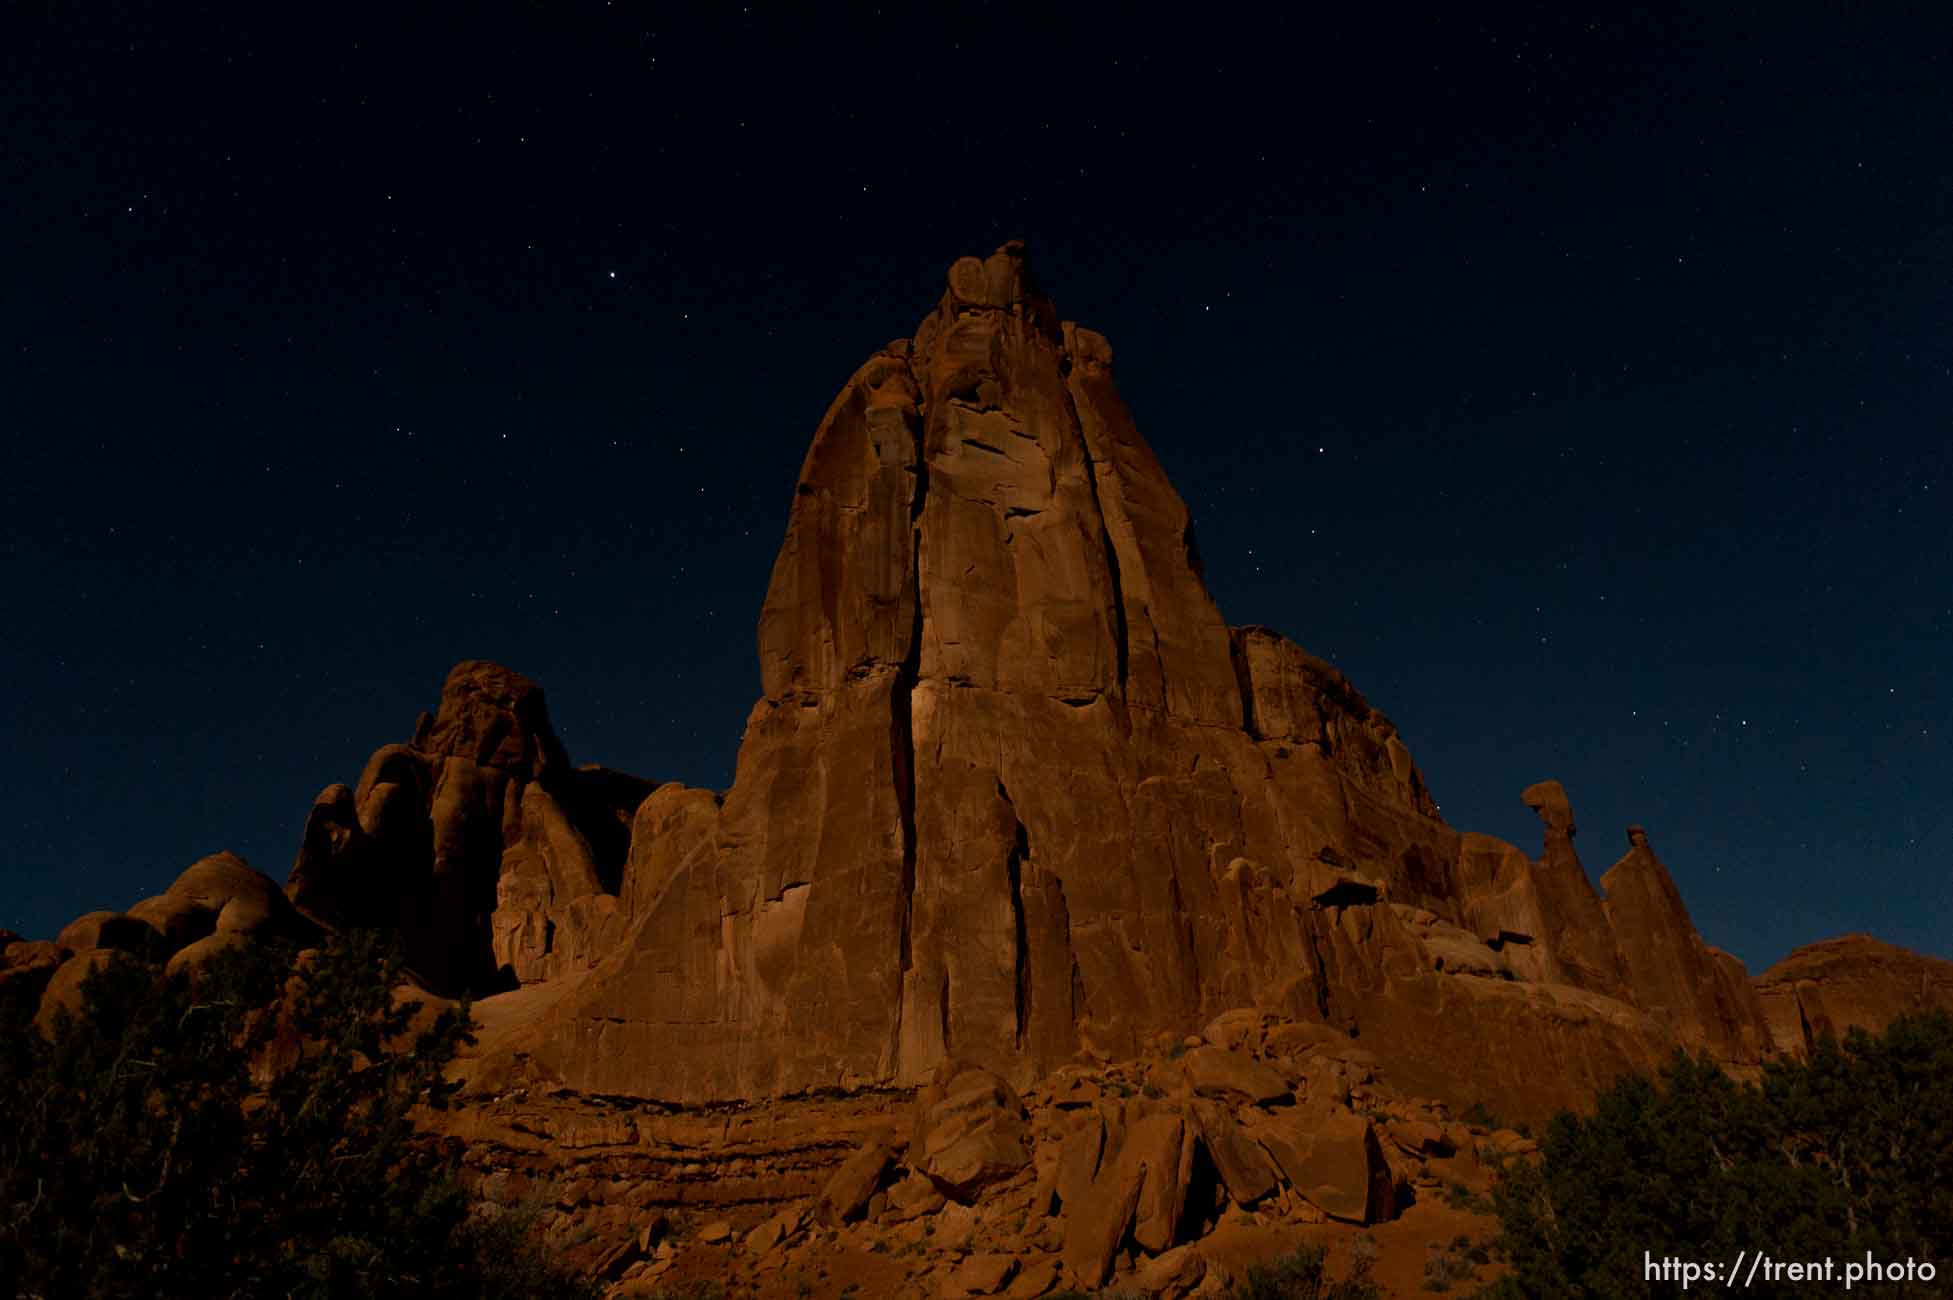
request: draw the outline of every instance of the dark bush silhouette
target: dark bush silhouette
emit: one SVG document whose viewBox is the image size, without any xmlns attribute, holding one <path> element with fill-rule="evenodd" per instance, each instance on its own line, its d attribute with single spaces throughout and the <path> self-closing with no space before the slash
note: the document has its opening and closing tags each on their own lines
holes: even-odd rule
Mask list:
<svg viewBox="0 0 1953 1300">
<path fill-rule="evenodd" d="M 81 1014 L 61 1019 L 50 1042 L 13 1006 L 0 1035 L 0 1272 L 11 1295 L 54 1297 L 585 1297 L 595 1291 L 548 1268 L 521 1224 L 476 1218 L 455 1180 L 457 1153 L 416 1132 L 411 1113 L 419 1106 L 445 1107 L 451 1094 L 442 1072 L 470 1031 L 465 1005 L 410 1033 L 419 1005 L 394 1003 L 401 958 L 369 934 L 344 937 L 296 962 L 290 949 L 245 944 L 216 955 L 193 981 L 133 960 L 106 966 L 84 984 Z M 279 1069 L 261 1068 L 275 1046 Z"/>
<path fill-rule="evenodd" d="M 1592 1117 L 1560 1114 L 1549 1128 L 1538 1165 L 1513 1164 L 1493 1193 L 1512 1273 L 1487 1294 L 1503 1298 L 1681 1296 L 1682 1281 L 1647 1277 L 1648 1256 L 1729 1265 L 1760 1252 L 1777 1261 L 1835 1261 L 1829 1282 L 1757 1276 L 1739 1290 L 1759 1298 L 1843 1294 L 1846 1262 L 1930 1261 L 1938 1275 L 1932 1281 L 1853 1285 L 1853 1296 L 1953 1297 L 1953 1019 L 1943 1012 L 1898 1019 L 1879 1037 L 1855 1030 L 1841 1043 L 1825 1038 L 1807 1062 L 1767 1065 L 1759 1085 L 1738 1084 L 1712 1063 L 1678 1053 L 1657 1082 L 1630 1076 L 1601 1095 Z M 1693 1283 L 1691 1293 L 1732 1289 L 1721 1281 Z"/>
</svg>

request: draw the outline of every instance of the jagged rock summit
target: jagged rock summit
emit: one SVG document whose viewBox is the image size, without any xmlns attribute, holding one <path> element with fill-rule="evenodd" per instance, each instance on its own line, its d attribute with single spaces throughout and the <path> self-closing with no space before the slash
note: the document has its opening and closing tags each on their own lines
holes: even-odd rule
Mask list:
<svg viewBox="0 0 1953 1300">
<path fill-rule="evenodd" d="M 1537 1117 L 1686 1044 L 1741 1068 L 1916 1006 L 1953 1006 L 1953 965 L 1854 938 L 1801 951 L 1757 982 L 1697 934 L 1676 885 L 1639 827 L 1597 891 L 1576 851 L 1573 805 L 1556 781 L 1525 789 L 1544 826 L 1541 856 L 1446 825 L 1396 728 L 1338 671 L 1266 627 L 1228 627 L 1205 588 L 1188 513 L 1118 396 L 1107 340 L 1061 318 L 1035 285 L 1021 244 L 952 265 L 943 297 L 914 332 L 870 356 L 827 409 L 803 464 L 757 629 L 762 694 L 747 719 L 733 788 L 722 794 L 571 763 L 535 683 L 495 663 L 462 662 L 406 743 L 382 746 L 354 786 L 329 785 L 314 803 L 284 895 L 235 858 L 211 858 L 130 915 L 89 914 L 51 944 L 0 937 L 0 984 L 65 1005 L 86 967 L 140 951 L 186 963 L 241 936 L 372 925 L 398 931 L 427 990 L 481 995 L 482 1049 L 468 1067 L 482 1093 L 521 1072 L 591 1095 L 694 1104 L 925 1083 L 952 1066 L 1021 1090 L 1065 1067 L 1130 1060 L 1246 1015 L 1293 1061 L 1328 1043 L 1382 1065 L 1395 1086 L 1445 1103 Z M 1315 1103 L 1335 1088 L 1200 1056 L 1187 1069 L 1259 1100 L 1278 1083 Z"/>
<path fill-rule="evenodd" d="M 1639 832 L 1602 898 L 1573 850 L 1573 811 L 1556 781 L 1525 792 L 1546 826 L 1543 858 L 1446 826 L 1398 732 L 1339 672 L 1265 627 L 1229 628 L 1205 588 L 1188 513 L 1117 394 L 1107 340 L 1058 317 L 1016 243 L 951 266 L 945 294 L 915 332 L 874 354 L 844 386 L 814 433 L 758 625 L 762 696 L 749 715 L 733 788 L 723 798 L 667 785 L 641 807 L 620 887 L 623 938 L 498 1048 L 584 1091 L 695 1102 L 927 1080 L 948 1059 L 979 1064 L 1020 1087 L 1071 1060 L 1131 1057 L 1158 1035 L 1191 1033 L 1230 1008 L 1257 1007 L 1364 1039 L 1408 1085 L 1460 1101 L 1495 1100 L 1509 1113 L 1548 1110 L 1685 1042 L 1746 1066 L 1773 1049 L 1763 1010 L 1739 963 L 1701 942 L 1666 871 Z"/>
<path fill-rule="evenodd" d="M 758 628 L 763 694 L 749 718 L 734 785 L 720 810 L 696 805 L 689 833 L 702 847 L 658 880 L 631 882 L 644 909 L 623 952 L 596 971 L 531 1052 L 582 1087 L 696 1100 L 874 1083 L 918 1084 L 953 1053 L 1022 1083 L 1081 1052 L 1129 1055 L 1153 1032 L 1195 1029 L 1219 1010 L 1260 1001 L 1348 1019 L 1337 993 L 1362 983 L 1329 935 L 1349 905 L 1370 918 L 1382 893 L 1410 905 L 1446 905 L 1459 837 L 1442 824 L 1396 731 L 1335 672 L 1268 631 L 1228 629 L 1202 583 L 1187 512 L 1117 396 L 1105 339 L 1061 320 L 1031 279 L 1020 245 L 957 262 L 935 312 L 857 371 L 823 418 L 805 462 Z"/>
<path fill-rule="evenodd" d="M 329 926 L 366 925 L 400 932 L 413 970 L 427 987 L 439 993 L 482 992 L 580 969 L 622 936 L 619 891 L 629 851 L 633 816 L 653 788 L 652 783 L 595 766 L 574 768 L 549 722 L 543 689 L 510 669 L 482 661 L 465 661 L 449 672 L 436 713 L 421 715 L 411 742 L 384 746 L 370 758 L 356 788 L 330 784 L 315 801 L 286 890 L 300 912 Z"/>
</svg>

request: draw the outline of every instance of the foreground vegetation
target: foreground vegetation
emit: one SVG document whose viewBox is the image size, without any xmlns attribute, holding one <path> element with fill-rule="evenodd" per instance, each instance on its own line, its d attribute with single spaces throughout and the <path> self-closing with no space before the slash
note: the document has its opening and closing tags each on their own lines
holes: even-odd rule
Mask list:
<svg viewBox="0 0 1953 1300">
<path fill-rule="evenodd" d="M 470 1033 L 466 1007 L 429 1018 L 394 1000 L 400 958 L 371 936 L 350 936 L 297 962 L 290 950 L 245 945 L 214 957 L 193 982 L 132 958 L 104 967 L 85 984 L 81 1009 L 45 1036 L 33 1025 L 31 1000 L 0 1006 L 0 1271 L 18 1297 L 400 1297 L 591 1300 L 594 1286 L 550 1267 L 521 1216 L 476 1217 L 456 1180 L 459 1152 L 415 1130 L 414 1110 L 449 1104 L 444 1069 Z M 1841 1294 L 1846 1263 L 1914 1264 L 1907 1281 L 1855 1281 L 1852 1296 L 1953 1297 L 1953 1017 L 1938 1013 L 1899 1019 L 1883 1034 L 1822 1041 L 1809 1062 L 1771 1064 L 1756 1084 L 1736 1083 L 1710 1061 L 1678 1055 L 1657 1079 L 1625 1078 L 1598 1098 L 1593 1115 L 1560 1114 L 1545 1133 L 1539 1160 L 1507 1166 L 1492 1195 L 1508 1275 L 1480 1294 L 1494 1300 L 1645 1297 L 1737 1289 L 1762 1298 Z M 1374 1300 L 1367 1269 L 1332 1282 L 1319 1250 L 1305 1249 L 1253 1270 L 1227 1293 L 1232 1300 Z M 1773 1261 L 1833 1261 L 1830 1279 L 1761 1276 L 1733 1289 L 1726 1279 L 1649 1274 L 1651 1259 L 1729 1266 L 1760 1251 Z M 1450 1290 L 1484 1262 L 1482 1252 L 1427 1269 L 1427 1289 Z"/>
<path fill-rule="evenodd" d="M 1685 1294 L 1681 1278 L 1648 1277 L 1650 1258 L 1713 1264 L 1725 1272 L 1738 1260 L 1834 1261 L 1830 1280 L 1770 1278 L 1766 1268 L 1745 1286 L 1696 1280 L 1690 1292 L 1738 1290 L 1762 1298 L 1843 1294 L 1846 1262 L 1931 1262 L 1936 1277 L 1852 1284 L 1852 1296 L 1953 1296 L 1953 1019 L 1944 1012 L 1899 1019 L 1878 1037 L 1854 1030 L 1842 1043 L 1825 1039 L 1808 1062 L 1770 1065 L 1757 1085 L 1737 1084 L 1712 1063 L 1678 1054 L 1659 1079 L 1625 1078 L 1601 1096 L 1593 1116 L 1559 1115 L 1549 1128 L 1539 1163 L 1509 1166 L 1493 1193 L 1512 1273 L 1485 1294 L 1498 1300 L 1539 1297 L 1639 1298 Z"/>
<path fill-rule="evenodd" d="M 546 1265 L 521 1221 L 474 1218 L 456 1179 L 458 1154 L 415 1131 L 410 1112 L 450 1100 L 442 1072 L 470 1031 L 465 1006 L 411 1032 L 418 1006 L 394 1002 L 400 957 L 370 936 L 353 936 L 296 962 L 290 950 L 245 944 L 214 957 L 194 982 L 134 959 L 106 966 L 88 979 L 79 1016 L 62 1017 L 50 1041 L 33 1026 L 29 1004 L 0 1008 L 0 1270 L 11 1295 L 51 1297 L 429 1297 L 579 1300 L 596 1292 Z M 254 1083 L 253 1065 L 275 1049 L 283 1053 L 278 1072 Z"/>
</svg>

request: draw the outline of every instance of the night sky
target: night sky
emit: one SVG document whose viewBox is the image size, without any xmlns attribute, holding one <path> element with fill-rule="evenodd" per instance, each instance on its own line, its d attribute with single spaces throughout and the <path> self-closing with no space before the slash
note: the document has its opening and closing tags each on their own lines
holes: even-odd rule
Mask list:
<svg viewBox="0 0 1953 1300">
<path fill-rule="evenodd" d="M 306 20 L 31 2 L 0 17 L 0 585 L 2 926 L 45 937 L 82 910 L 131 905 L 204 853 L 230 847 L 282 881 L 313 795 L 410 730 L 455 660 L 492 657 L 541 681 L 572 758 L 723 789 L 758 682 L 753 628 L 806 443 L 831 397 L 876 346 L 914 331 L 953 260 L 1022 236 L 1060 310 L 1112 339 L 1124 397 L 1193 511 L 1212 590 L 1230 623 L 1268 623 L 1339 665 L 1400 727 L 1450 822 L 1540 848 L 1521 787 L 1551 775 L 1567 784 L 1595 876 L 1644 822 L 1706 936 L 1760 970 L 1798 944 L 1855 929 L 1953 957 L 1953 18 L 1938 4 L 1799 26 L 1768 5 L 1746 15 L 1606 21 L 1392 13 L 1368 27 L 1292 6 L 1287 26 L 1038 7 L 929 6 L 929 15 L 566 5 L 305 10 Z"/>
</svg>

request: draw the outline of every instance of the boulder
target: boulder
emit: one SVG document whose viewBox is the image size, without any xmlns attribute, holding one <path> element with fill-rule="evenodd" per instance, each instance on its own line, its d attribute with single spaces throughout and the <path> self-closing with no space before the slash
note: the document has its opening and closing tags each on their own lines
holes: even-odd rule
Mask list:
<svg viewBox="0 0 1953 1300">
<path fill-rule="evenodd" d="M 907 1161 L 952 1199 L 968 1200 L 984 1187 L 1012 1176 L 1032 1161 L 1032 1141 L 1027 1112 L 1020 1098 L 1007 1082 L 986 1070 L 956 1061 L 945 1061 L 916 1103 L 916 1121 Z"/>
<path fill-rule="evenodd" d="M 1278 1187 L 1278 1175 L 1266 1152 L 1242 1131 L 1231 1112 L 1222 1106 L 1205 1100 L 1194 1102 L 1188 1112 L 1196 1127 L 1201 1143 L 1212 1160 L 1230 1199 L 1239 1206 L 1252 1206 Z"/>
<path fill-rule="evenodd" d="M 1186 1053 L 1182 1065 L 1195 1092 L 1202 1096 L 1243 1100 L 1256 1104 L 1266 1104 L 1286 1099 L 1290 1094 L 1290 1087 L 1280 1073 L 1240 1052 L 1204 1045 Z"/>
<path fill-rule="evenodd" d="M 1332 1219 L 1362 1225 L 1388 1220 L 1395 1212 L 1392 1177 L 1370 1121 L 1346 1112 L 1306 1124 L 1300 1117 L 1286 1118 L 1256 1130 L 1255 1135 L 1280 1168 L 1289 1186 Z"/>
<path fill-rule="evenodd" d="M 111 911 L 94 911 L 77 918 L 62 929 L 54 942 L 60 947 L 76 952 L 97 948 L 114 948 L 137 955 L 147 955 L 158 945 L 159 936 L 155 928 L 140 919 Z"/>
<path fill-rule="evenodd" d="M 1265 1037 L 1265 1051 L 1271 1057 L 1304 1057 L 1314 1054 L 1326 1055 L 1348 1047 L 1350 1042 L 1348 1032 L 1329 1025 L 1304 1021 L 1278 1024 L 1270 1027 Z"/>
<path fill-rule="evenodd" d="M 1419 1156 L 1447 1156 L 1453 1154 L 1454 1146 L 1440 1125 L 1427 1121 L 1398 1121 L 1385 1125 L 1385 1132 L 1395 1146 L 1409 1154 Z"/>
<path fill-rule="evenodd" d="M 1151 1115 L 1130 1124 L 1119 1158 L 1126 1168 L 1142 1171 L 1141 1194 L 1135 1209 L 1132 1231 L 1135 1243 L 1149 1252 L 1161 1252 L 1171 1245 L 1181 1220 L 1193 1167 L 1195 1139 L 1179 1113 Z"/>
<path fill-rule="evenodd" d="M 858 1218 L 878 1188 L 884 1174 L 893 1162 L 895 1152 L 885 1143 L 871 1142 L 858 1150 L 844 1162 L 824 1186 L 818 1201 L 818 1213 L 824 1222 L 837 1225 Z"/>
<path fill-rule="evenodd" d="M 969 1248 L 979 1225 L 978 1211 L 975 1206 L 948 1200 L 934 1216 L 930 1226 L 933 1230 L 930 1240 L 933 1248 L 941 1252 L 958 1253 Z"/>
<path fill-rule="evenodd" d="M 82 1009 L 84 982 L 97 971 L 112 964 L 131 960 L 128 954 L 118 949 L 98 948 L 77 952 L 53 970 L 41 995 L 35 1021 L 36 1026 L 44 1036 L 52 1037 L 61 1018 L 78 1016 Z"/>
<path fill-rule="evenodd" d="M 1209 1022 L 1203 1030 L 1201 1037 L 1212 1046 L 1230 1051 L 1248 1051 L 1259 1046 L 1263 1036 L 1263 1015 L 1259 1010 L 1251 1008 L 1237 1008 L 1222 1013 Z"/>
<path fill-rule="evenodd" d="M 921 1174 L 912 1170 L 907 1176 L 893 1184 L 887 1191 L 889 1218 L 895 1223 L 935 1214 L 945 1206 L 947 1200 L 933 1181 Z"/>
<path fill-rule="evenodd" d="M 746 1250 L 755 1256 L 767 1256 L 798 1234 L 805 1223 L 805 1211 L 799 1207 L 789 1206 L 775 1213 L 748 1233 L 743 1243 Z"/>
<path fill-rule="evenodd" d="M 1132 1224 L 1141 1193 L 1143 1169 L 1132 1166 L 1121 1166 L 1103 1172 L 1076 1204 L 1067 1208 L 1062 1255 L 1064 1266 L 1078 1285 L 1089 1289 L 1101 1287 L 1109 1273 L 1113 1259 Z"/>
<path fill-rule="evenodd" d="M 952 1269 L 941 1285 L 939 1294 L 947 1300 L 959 1300 L 963 1297 L 992 1295 L 1001 1290 L 1017 1269 L 1017 1261 L 1012 1255 L 997 1253 L 977 1253 L 966 1257 Z"/>
<path fill-rule="evenodd" d="M 1068 1213 L 1084 1199 L 1098 1173 L 1106 1137 L 1104 1120 L 1096 1110 L 1087 1110 L 1076 1115 L 1069 1124 L 1061 1141 L 1055 1188 L 1060 1203 Z"/>
<path fill-rule="evenodd" d="M 1003 1293 L 1008 1300 L 1035 1300 L 1046 1295 L 1057 1283 L 1061 1266 L 1059 1260 L 1050 1256 L 1032 1258 L 1024 1262 Z"/>
<path fill-rule="evenodd" d="M 27 941 L 14 936 L 0 951 L 0 996 L 21 1001 L 15 1005 L 37 1007 L 47 985 L 57 970 L 71 955 L 68 950 L 51 941 Z"/>
<path fill-rule="evenodd" d="M 164 966 L 166 975 L 198 972 L 214 957 L 246 941 L 245 934 L 235 931 L 217 931 L 185 946 L 172 954 Z"/>
<path fill-rule="evenodd" d="M 1201 1282 L 1206 1273 L 1206 1261 L 1195 1246 L 1185 1245 L 1165 1252 L 1143 1263 L 1135 1270 L 1132 1280 L 1132 1288 L 1146 1296 L 1176 1297 L 1185 1295 Z"/>
<path fill-rule="evenodd" d="M 247 931 L 287 913 L 280 907 L 287 902 L 280 888 L 265 874 L 257 871 L 235 854 L 222 852 L 202 858 L 183 871 L 166 891 L 166 896 L 183 900 L 218 917 L 234 904 L 239 905 L 229 930 Z"/>
<path fill-rule="evenodd" d="M 132 906 L 126 915 L 147 924 L 159 935 L 162 953 L 173 953 L 214 931 L 217 917 L 215 912 L 192 899 L 165 893 L 145 899 Z"/>
</svg>

